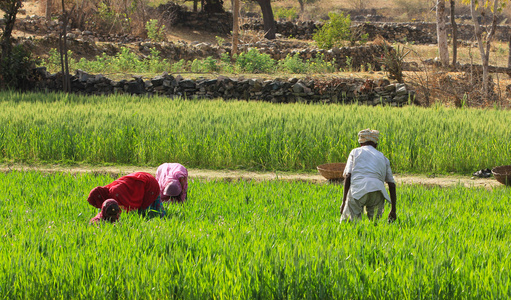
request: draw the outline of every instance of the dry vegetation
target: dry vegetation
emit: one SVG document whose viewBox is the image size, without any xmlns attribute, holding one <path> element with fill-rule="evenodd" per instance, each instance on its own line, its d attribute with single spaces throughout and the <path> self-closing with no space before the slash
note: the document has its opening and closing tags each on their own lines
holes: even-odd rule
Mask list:
<svg viewBox="0 0 511 300">
<path fill-rule="evenodd" d="M 426 65 L 423 61 L 434 59 L 438 55 L 436 45 L 417 45 L 410 43 L 399 46 L 411 51 L 404 61 L 416 65 L 416 70 L 405 72 L 405 82 L 415 86 L 418 93 L 418 100 L 421 104 L 428 105 L 438 102 L 449 105 L 461 106 L 465 105 L 488 106 L 509 106 L 507 87 L 511 82 L 507 74 L 492 74 L 495 92 L 491 101 L 480 100 L 477 87 L 479 75 L 475 72 L 468 74 Z M 317 20 L 326 19 L 329 11 L 348 10 L 363 10 L 369 13 L 392 17 L 396 20 L 405 21 L 421 20 L 428 21 L 434 21 L 435 13 L 432 9 L 434 1 L 409 0 L 359 1 L 334 0 L 330 1 L 320 0 L 308 0 L 305 5 L 304 14 L 297 16 L 303 20 L 310 19 Z M 226 41 L 230 41 L 230 36 L 172 27 L 167 29 L 167 41 L 184 41 L 188 42 L 201 41 L 217 44 L 217 35 L 221 36 Z M 462 64 L 480 64 L 480 55 L 475 42 L 470 41 L 459 44 L 457 61 Z M 509 48 L 507 43 L 494 41 L 490 53 L 490 66 L 506 67 L 508 63 L 508 56 Z M 316 76 L 321 77 L 339 76 L 346 77 L 372 78 L 385 76 L 384 72 L 357 72 L 355 67 L 355 72 Z M 26 15 L 44 15 L 46 5 L 45 0 L 25 3 Z M 274 10 L 281 8 L 287 9 L 294 8 L 299 13 L 300 6 L 297 0 L 281 0 L 272 3 Z M 247 31 L 241 33 L 242 42 L 252 42 L 262 39 L 262 33 Z M 258 3 L 247 1 L 242 3 L 241 11 L 260 13 Z M 469 13 L 467 6 L 457 1 L 456 13 L 461 15 Z M 108 2 L 122 12 L 125 2 L 118 0 L 112 0 Z M 79 3 L 76 7 L 97 6 L 93 1 L 85 0 Z M 147 17 L 140 8 L 134 7 L 135 15 L 143 19 Z M 53 0 L 53 9 L 61 10 L 60 1 Z M 165 2 L 159 1 L 149 1 L 148 5 L 155 6 Z M 179 4 L 192 7 L 194 2 L 188 1 Z M 225 1 L 224 6 L 228 11 L 231 5 L 231 1 Z M 510 8 L 505 8 L 503 15 L 511 15 Z M 131 23 L 137 23 L 136 17 Z M 48 49 L 41 49 L 43 53 Z"/>
</svg>

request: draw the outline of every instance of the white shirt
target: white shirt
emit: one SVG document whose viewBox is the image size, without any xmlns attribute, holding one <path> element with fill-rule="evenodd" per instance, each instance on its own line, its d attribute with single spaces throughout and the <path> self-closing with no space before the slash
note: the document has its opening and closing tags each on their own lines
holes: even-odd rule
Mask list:
<svg viewBox="0 0 511 300">
<path fill-rule="evenodd" d="M 344 172 L 344 177 L 346 177 L 348 173 L 351 173 L 351 180 L 350 191 L 349 191 L 354 199 L 359 199 L 366 194 L 375 191 L 381 191 L 386 200 L 390 202 L 390 198 L 385 188 L 384 183 L 395 182 L 393 176 L 390 166 L 390 162 L 382 153 L 372 146 L 368 145 L 353 149 L 350 153 Z"/>
</svg>

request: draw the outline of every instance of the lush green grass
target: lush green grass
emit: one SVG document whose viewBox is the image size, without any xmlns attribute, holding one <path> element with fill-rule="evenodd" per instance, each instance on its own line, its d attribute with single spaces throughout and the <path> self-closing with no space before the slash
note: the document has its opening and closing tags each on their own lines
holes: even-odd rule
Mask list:
<svg viewBox="0 0 511 300">
<path fill-rule="evenodd" d="M 4 161 L 33 162 L 73 162 L 99 164 L 105 163 L 156 166 L 163 162 L 176 161 L 188 167 L 298 171 L 312 171 L 321 163 L 345 161 L 351 149 L 357 146 L 357 131 L 367 128 L 379 129 L 381 133 L 380 150 L 390 159 L 394 172 L 440 173 L 453 172 L 466 174 L 482 168 L 510 164 L 511 150 L 510 111 L 495 110 L 406 107 L 402 108 L 330 105 L 316 105 L 296 104 L 279 105 L 267 103 L 238 101 L 187 101 L 155 97 L 151 98 L 125 96 L 95 97 L 55 94 L 22 94 L 3 92 L 0 96 L 0 159 Z"/>
<path fill-rule="evenodd" d="M 342 186 L 273 181 L 267 182 L 216 182 L 196 181 L 190 182 L 189 199 L 185 204 L 168 206 L 168 219 L 141 220 L 136 213 L 123 215 L 117 225 L 89 226 L 88 221 L 97 211 L 85 201 L 89 190 L 113 180 L 106 176 L 55 174 L 48 175 L 36 172 L 0 173 L 0 269 L 0 295 L 5 299 L 282 299 L 503 299 L 511 297 L 510 223 L 511 211 L 509 190 L 503 186 L 491 191 L 458 187 L 446 189 L 405 186 L 398 188 L 398 221 L 390 225 L 382 220 L 375 227 L 366 220 L 355 224 L 339 224 L 339 209 Z"/>
</svg>

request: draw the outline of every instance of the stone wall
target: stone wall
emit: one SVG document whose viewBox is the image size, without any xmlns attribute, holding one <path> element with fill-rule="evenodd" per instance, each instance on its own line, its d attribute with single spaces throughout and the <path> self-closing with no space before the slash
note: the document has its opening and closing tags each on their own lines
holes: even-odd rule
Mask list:
<svg viewBox="0 0 511 300">
<path fill-rule="evenodd" d="M 352 22 L 352 29 L 368 34 L 370 40 L 377 36 L 381 36 L 390 42 L 413 42 L 419 44 L 436 44 L 436 23 L 418 22 L 403 23 L 375 22 L 360 23 Z M 276 22 L 276 32 L 283 37 L 292 37 L 298 39 L 311 40 L 315 32 L 323 26 L 323 22 L 308 21 L 300 22 L 293 22 L 287 21 L 285 22 Z M 458 24 L 458 39 L 466 41 L 474 39 L 473 31 L 473 25 L 465 24 Z M 500 41 L 508 41 L 511 33 L 511 26 L 497 26 L 495 38 Z M 263 30 L 263 25 L 262 20 L 257 19 L 253 19 L 242 25 L 242 29 Z M 449 35 L 453 33 L 449 22 L 446 27 Z"/>
<path fill-rule="evenodd" d="M 353 29 L 368 34 L 370 41 L 377 36 L 381 36 L 390 42 L 413 42 L 419 44 L 436 44 L 436 23 L 418 22 L 402 23 L 380 22 L 352 22 Z M 168 30 L 172 30 L 171 26 L 185 27 L 222 34 L 229 34 L 232 30 L 232 15 L 228 13 L 209 14 L 200 12 L 181 11 L 178 19 L 172 19 L 168 25 Z M 292 37 L 296 39 L 311 40 L 314 33 L 323 26 L 324 22 L 308 21 L 293 22 L 287 21 L 276 21 L 276 31 L 279 36 L 287 38 Z M 25 19 L 17 19 L 16 28 L 28 33 L 49 35 L 54 37 L 58 36 L 58 23 L 54 20 L 47 21 L 44 17 L 29 16 Z M 100 34 L 85 30 L 80 30 L 71 26 L 68 28 L 69 36 L 79 39 L 89 39 L 98 42 L 119 42 L 123 43 L 140 41 L 144 39 L 126 34 Z M 458 39 L 464 41 L 473 40 L 473 25 L 465 24 L 458 24 Z M 263 31 L 263 23 L 261 18 L 250 18 L 240 27 L 244 30 L 250 30 Z M 508 41 L 511 34 L 511 26 L 497 26 L 495 39 L 502 41 Z M 448 35 L 452 33 L 449 22 L 447 26 Z"/>
<path fill-rule="evenodd" d="M 303 79 L 296 78 L 267 80 L 259 79 L 232 78 L 221 76 L 215 79 L 201 79 L 193 80 L 184 78 L 180 75 L 174 76 L 167 73 L 147 80 L 137 77 L 132 80 L 113 81 L 101 75 L 92 75 L 79 70 L 71 78 L 72 92 L 87 95 L 104 95 L 117 94 L 140 95 L 168 97 L 170 98 L 181 97 L 188 99 L 212 99 L 221 98 L 225 99 L 262 101 L 274 103 L 292 103 L 296 102 L 311 103 L 357 103 L 365 105 L 379 105 L 404 106 L 414 100 L 415 92 L 407 89 L 405 84 L 391 84 L 387 79 L 369 80 L 350 78 L 338 78 L 327 80 L 320 80 L 307 78 Z M 35 69 L 36 79 L 33 83 L 34 90 L 53 92 L 62 91 L 62 77 L 60 73 L 50 74 L 43 68 Z"/>
<path fill-rule="evenodd" d="M 379 59 L 383 54 L 384 50 L 383 46 L 370 44 L 362 46 L 335 48 L 328 50 L 314 48 L 306 43 L 300 42 L 280 40 L 274 41 L 269 41 L 265 40 L 257 43 L 245 44 L 239 45 L 240 50 L 248 50 L 252 48 L 256 48 L 262 53 L 268 54 L 275 60 L 279 60 L 283 59 L 288 55 L 292 56 L 298 54 L 303 60 L 315 58 L 321 56 L 324 61 L 331 62 L 335 62 L 335 67 L 344 69 L 349 67 L 347 64 L 348 57 L 353 68 L 357 69 L 363 65 L 366 70 L 372 69 L 376 71 L 381 69 L 381 63 Z M 181 60 L 190 61 L 194 59 L 203 59 L 209 57 L 220 59 L 223 53 L 230 53 L 231 49 L 230 45 L 225 45 L 221 46 L 208 43 L 192 43 L 178 42 L 174 43 L 163 42 L 159 43 L 149 42 L 136 42 L 119 44 L 107 43 L 97 43 L 92 40 L 85 38 L 74 38 L 70 35 L 67 42 L 68 49 L 79 55 L 86 53 L 93 56 L 99 56 L 103 53 L 113 56 L 121 52 L 123 47 L 127 47 L 137 52 L 141 59 L 145 58 L 151 54 L 151 50 L 156 49 L 160 54 L 160 58 L 164 58 L 172 62 Z M 58 38 L 49 36 L 45 38 L 34 40 L 28 39 L 23 42 L 28 49 L 34 49 L 40 46 L 54 48 L 58 48 Z"/>
</svg>

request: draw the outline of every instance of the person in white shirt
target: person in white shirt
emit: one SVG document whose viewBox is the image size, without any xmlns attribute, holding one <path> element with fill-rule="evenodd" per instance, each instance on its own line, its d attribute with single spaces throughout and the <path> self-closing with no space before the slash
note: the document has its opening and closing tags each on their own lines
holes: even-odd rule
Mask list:
<svg viewBox="0 0 511 300">
<path fill-rule="evenodd" d="M 360 147 L 356 148 L 351 151 L 343 174 L 345 176 L 343 198 L 341 208 L 341 221 L 361 219 L 364 207 L 370 220 L 374 219 L 375 208 L 377 211 L 376 218 L 382 217 L 384 208 L 385 200 L 389 201 L 391 205 L 391 209 L 387 221 L 392 222 L 397 218 L 396 213 L 396 186 L 390 166 L 390 162 L 381 152 L 376 149 L 379 141 L 379 131 L 375 130 L 366 129 L 358 132 L 358 140 Z M 385 188 L 385 181 L 390 189 L 388 194 Z"/>
</svg>

